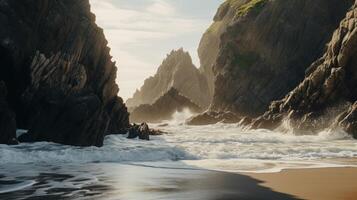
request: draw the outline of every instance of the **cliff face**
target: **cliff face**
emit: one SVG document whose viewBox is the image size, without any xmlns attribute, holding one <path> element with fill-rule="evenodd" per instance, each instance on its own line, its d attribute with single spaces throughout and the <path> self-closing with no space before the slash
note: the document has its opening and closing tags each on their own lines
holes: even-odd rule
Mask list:
<svg viewBox="0 0 357 200">
<path fill-rule="evenodd" d="M 14 112 L 10 109 L 6 99 L 7 95 L 7 89 L 4 82 L 0 80 L 0 144 L 12 144 L 17 143 L 16 138 L 16 123 L 15 116 Z"/>
<path fill-rule="evenodd" d="M 3 0 L 0 4 L 0 62 L 1 68 L 0 79 L 4 81 L 9 91 L 7 99 L 11 109 L 15 110 L 18 128 L 29 129 L 29 134 L 33 141 L 50 141 L 73 145 L 87 146 L 92 145 L 101 146 L 106 131 L 114 131 L 129 126 L 128 114 L 122 100 L 117 95 L 119 89 L 115 82 L 117 69 L 112 61 L 103 32 L 95 23 L 95 17 L 90 11 L 89 0 L 64 0 L 60 1 L 46 0 L 33 1 L 29 0 Z"/>
<path fill-rule="evenodd" d="M 353 3 L 351 0 L 342 1 L 338 0 L 293 0 L 289 1 L 283 0 L 229 0 L 222 5 L 215 18 L 216 21 L 208 31 L 218 34 L 205 33 L 208 35 L 218 35 L 224 30 L 220 38 L 218 56 L 213 68 L 213 73 L 215 78 L 213 103 L 211 109 L 221 111 L 232 111 L 241 115 L 256 116 L 264 112 L 268 107 L 271 101 L 281 98 L 294 88 L 303 80 L 306 70 L 313 61 L 322 56 L 326 44 L 331 38 L 332 34 L 347 11 Z M 206 44 L 209 42 L 201 42 L 203 46 L 207 46 L 205 50 L 201 50 L 201 57 L 216 55 L 218 51 L 207 49 L 207 47 L 215 47 L 218 40 L 216 36 L 210 36 L 215 38 L 213 44 Z M 204 71 L 208 71 L 212 61 L 203 58 Z"/>
<path fill-rule="evenodd" d="M 143 104 L 153 104 L 158 98 L 162 96 L 168 91 L 172 88 L 176 88 L 181 94 L 188 98 L 196 104 L 203 108 L 207 108 L 210 103 L 207 92 L 208 91 L 207 84 L 205 77 L 201 75 L 198 69 L 193 65 L 192 60 L 188 52 L 184 52 L 183 49 L 179 49 L 179 50 L 171 52 L 159 67 L 155 76 L 146 79 L 144 84 L 139 91 L 134 94 L 133 98 L 129 99 L 126 103 L 128 106 L 133 108 L 139 106 Z"/>
<path fill-rule="evenodd" d="M 255 121 L 254 127 L 270 128 L 274 128 L 280 125 L 283 119 L 289 120 L 291 126 L 301 131 L 312 130 L 319 130 L 323 128 L 334 126 L 340 126 L 357 138 L 357 88 L 356 90 L 357 81 L 357 1 L 340 24 L 339 28 L 335 31 L 326 51 L 323 57 L 319 59 L 308 69 L 306 79 L 288 95 L 284 99 L 272 103 L 269 111 Z"/>
<path fill-rule="evenodd" d="M 179 93 L 179 91 L 172 87 L 169 91 L 159 98 L 154 103 L 150 105 L 148 104 L 144 104 L 137 107 L 131 112 L 130 117 L 130 121 L 138 123 L 145 122 L 153 122 L 153 123 L 171 119 L 173 114 L 177 111 L 183 111 L 184 109 L 188 109 L 194 113 L 198 113 L 203 111 L 199 106 L 194 103 L 189 99 Z"/>
<path fill-rule="evenodd" d="M 202 74 L 206 77 L 209 90 L 209 96 L 211 102 L 214 92 L 214 87 L 215 77 L 213 71 L 213 67 L 215 64 L 219 53 L 219 49 L 221 41 L 221 36 L 226 30 L 235 20 L 235 10 L 233 9 L 231 4 L 227 1 L 220 6 L 214 18 L 214 22 L 206 31 L 201 39 L 198 50 L 198 54 L 200 59 L 200 70 Z M 243 4 L 243 1 L 239 1 L 238 4 Z"/>
</svg>

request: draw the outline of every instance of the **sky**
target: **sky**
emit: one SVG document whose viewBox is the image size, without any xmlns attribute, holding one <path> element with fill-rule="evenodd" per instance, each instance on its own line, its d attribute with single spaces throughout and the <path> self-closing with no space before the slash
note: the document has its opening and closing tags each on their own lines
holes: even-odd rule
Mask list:
<svg viewBox="0 0 357 200">
<path fill-rule="evenodd" d="M 99 26 L 103 28 L 111 50 L 111 54 L 118 67 L 118 76 L 117 80 L 120 90 L 119 94 L 125 100 L 133 95 L 136 89 L 141 87 L 145 79 L 155 74 L 156 70 L 170 51 L 174 49 L 178 49 L 182 47 L 190 53 L 196 66 L 199 67 L 199 60 L 197 54 L 198 45 L 202 35 L 212 22 L 213 17 L 223 0 L 90 0 L 92 12 L 96 15 L 96 21 Z"/>
</svg>

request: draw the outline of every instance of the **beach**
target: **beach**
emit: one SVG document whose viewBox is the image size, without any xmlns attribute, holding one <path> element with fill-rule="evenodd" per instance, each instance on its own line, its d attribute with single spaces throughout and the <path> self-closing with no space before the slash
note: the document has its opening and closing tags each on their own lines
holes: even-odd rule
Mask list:
<svg viewBox="0 0 357 200">
<path fill-rule="evenodd" d="M 106 137 L 104 147 L 75 147 L 45 142 L 12 146 L 0 145 L 0 199 L 66 199 L 141 200 L 174 200 L 178 199 L 191 200 L 254 200 L 327 199 L 357 199 L 354 190 L 357 185 L 356 168 L 348 168 L 356 166 L 357 148 L 353 139 L 342 133 L 334 132 L 323 132 L 314 136 L 297 136 L 264 130 L 245 130 L 234 125 L 217 124 L 210 126 L 198 127 L 182 125 L 167 126 L 163 130 L 169 133 L 161 136 L 153 136 L 150 141 L 128 140 L 125 135 L 114 135 Z"/>
<path fill-rule="evenodd" d="M 352 200 L 357 199 L 357 168 L 330 168 L 286 170 L 276 173 L 232 173 L 192 168 L 168 168 L 144 166 L 128 164 L 104 163 L 94 163 L 83 165 L 65 165 L 61 166 L 37 165 L 31 166 L 31 170 L 19 171 L 25 167 L 19 164 L 1 168 L 0 179 L 0 199 L 44 199 L 48 198 L 63 199 L 114 199 L 135 200 L 139 199 L 148 200 L 170 200 L 174 199 L 203 200 L 291 200 L 299 199 L 318 200 Z"/>
<path fill-rule="evenodd" d="M 197 169 L 177 169 L 163 168 L 129 165 L 110 163 L 99 163 L 95 164 L 89 164 L 81 166 L 77 165 L 51 166 L 31 166 L 31 170 L 18 171 L 25 166 L 18 165 L 14 165 L 9 168 L 2 168 L 0 174 L 0 199 L 5 199 L 9 200 L 16 199 L 97 199 L 114 200 L 118 199 L 133 200 L 222 200 L 234 200 L 239 199 L 260 200 L 267 199 L 282 200 L 297 199 L 290 195 L 273 191 L 269 188 L 261 185 L 259 181 L 246 175 Z"/>
<path fill-rule="evenodd" d="M 267 173 L 255 174 L 251 173 L 246 175 L 263 182 L 261 185 L 269 188 L 275 191 L 292 195 L 299 199 L 318 200 L 353 200 L 357 199 L 357 168 L 324 168 L 320 169 L 305 169 L 285 170 L 279 173 Z"/>
</svg>

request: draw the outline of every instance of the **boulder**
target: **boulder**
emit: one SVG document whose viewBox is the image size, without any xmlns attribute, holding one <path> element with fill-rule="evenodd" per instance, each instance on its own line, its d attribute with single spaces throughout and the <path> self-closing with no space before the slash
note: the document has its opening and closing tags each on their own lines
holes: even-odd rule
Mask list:
<svg viewBox="0 0 357 200">
<path fill-rule="evenodd" d="M 145 123 L 141 123 L 141 125 L 134 124 L 128 129 L 127 130 L 128 135 L 128 139 L 133 139 L 138 138 L 142 140 L 150 140 L 150 135 L 162 135 L 163 133 L 163 132 L 158 130 L 150 129 L 147 123 L 143 122 Z"/>
</svg>

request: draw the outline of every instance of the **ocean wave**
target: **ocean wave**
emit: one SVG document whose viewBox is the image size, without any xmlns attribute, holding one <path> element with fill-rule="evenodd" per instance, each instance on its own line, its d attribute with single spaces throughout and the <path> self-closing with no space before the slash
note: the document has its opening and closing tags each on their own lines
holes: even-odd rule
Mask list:
<svg viewBox="0 0 357 200">
<path fill-rule="evenodd" d="M 293 161 L 310 160 L 332 158 L 351 158 L 357 156 L 357 146 L 352 138 L 342 131 L 323 131 L 317 135 L 301 136 L 295 136 L 290 134 L 265 130 L 246 130 L 236 125 L 219 124 L 199 127 L 181 124 L 179 125 L 170 125 L 163 128 L 168 134 L 161 136 L 152 137 L 152 141 L 130 140 L 121 135 L 114 135 L 106 137 L 104 147 L 100 148 L 94 147 L 74 147 L 44 142 L 32 144 L 23 144 L 16 146 L 0 145 L 0 164 L 15 163 L 69 163 L 106 162 L 138 162 L 161 161 L 196 160 L 201 160 L 214 159 L 218 160 L 241 159 L 253 159 L 287 161 Z"/>
</svg>

